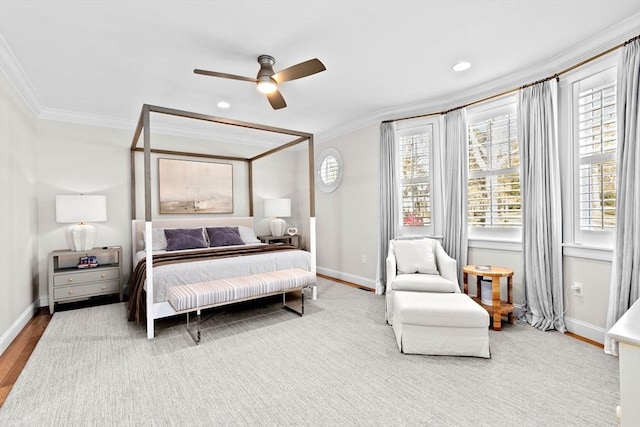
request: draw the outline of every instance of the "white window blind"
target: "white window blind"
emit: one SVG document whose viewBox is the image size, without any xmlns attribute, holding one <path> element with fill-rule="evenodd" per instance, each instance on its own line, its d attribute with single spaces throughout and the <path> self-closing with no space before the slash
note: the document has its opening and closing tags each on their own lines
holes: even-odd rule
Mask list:
<svg viewBox="0 0 640 427">
<path fill-rule="evenodd" d="M 491 115 L 483 114 L 483 118 L 475 121 L 472 116 L 468 128 L 468 223 L 470 227 L 512 227 L 521 226 L 521 209 L 519 168 L 520 162 L 519 148 L 517 138 L 517 122 L 514 105 L 508 111 L 504 109 L 497 110 Z"/>
<path fill-rule="evenodd" d="M 578 133 L 579 168 L 578 199 L 578 222 L 581 230 L 612 230 L 615 226 L 616 200 L 616 152 L 617 144 L 616 125 L 616 84 L 615 80 L 582 90 L 578 94 L 578 115 L 577 119 Z"/>
<path fill-rule="evenodd" d="M 331 184 L 335 182 L 338 176 L 339 164 L 335 157 L 327 156 L 322 162 L 320 168 L 320 177 L 323 183 L 327 184 Z"/>
<path fill-rule="evenodd" d="M 431 162 L 432 125 L 409 129 L 398 133 L 400 159 L 401 163 L 400 168 L 401 202 L 402 208 L 403 226 L 416 227 L 426 227 L 431 225 Z"/>
</svg>

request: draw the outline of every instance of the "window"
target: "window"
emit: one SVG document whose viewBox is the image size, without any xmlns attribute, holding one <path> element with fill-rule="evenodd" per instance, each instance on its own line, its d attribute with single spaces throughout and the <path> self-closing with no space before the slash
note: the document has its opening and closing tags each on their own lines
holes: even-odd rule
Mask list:
<svg viewBox="0 0 640 427">
<path fill-rule="evenodd" d="M 468 116 L 468 225 L 472 227 L 485 228 L 520 227 L 522 223 L 521 216 L 520 177 L 520 158 L 517 134 L 517 124 L 515 100 L 512 96 L 505 102 L 504 100 L 498 104 L 488 105 Z"/>
<path fill-rule="evenodd" d="M 328 148 L 323 150 L 316 162 L 316 170 L 317 178 L 316 183 L 321 191 L 328 193 L 333 192 L 339 185 L 342 179 L 343 167 L 342 159 L 340 153 L 334 148 Z"/>
<path fill-rule="evenodd" d="M 610 71 L 597 74 L 580 82 L 575 93 L 575 104 L 574 125 L 576 126 L 578 171 L 577 176 L 577 223 L 580 230 L 613 230 L 615 226 L 616 202 L 616 150 L 617 144 L 616 125 L 616 87 L 615 74 Z"/>
<path fill-rule="evenodd" d="M 586 65 L 568 73 L 559 80 L 559 146 L 561 153 L 561 172 L 562 181 L 563 237 L 564 255 L 610 261 L 615 236 L 616 178 L 617 125 L 616 120 L 616 70 L 617 54 L 613 52 Z"/>
<path fill-rule="evenodd" d="M 399 179 L 401 195 L 402 221 L 402 226 L 419 228 L 419 233 L 426 234 L 431 233 L 432 219 L 432 196 L 431 192 L 432 180 L 431 154 L 433 141 L 433 124 L 419 125 L 414 124 L 403 128 L 399 127 L 397 131 L 400 164 L 399 173 Z"/>
</svg>

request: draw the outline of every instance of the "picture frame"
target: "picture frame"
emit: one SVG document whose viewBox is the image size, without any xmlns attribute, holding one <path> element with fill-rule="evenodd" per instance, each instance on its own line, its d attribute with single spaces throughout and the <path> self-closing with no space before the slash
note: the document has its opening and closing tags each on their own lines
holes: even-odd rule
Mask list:
<svg viewBox="0 0 640 427">
<path fill-rule="evenodd" d="M 158 162 L 159 198 L 159 214 L 226 214 L 233 213 L 233 164 L 223 163 L 160 158 Z"/>
</svg>

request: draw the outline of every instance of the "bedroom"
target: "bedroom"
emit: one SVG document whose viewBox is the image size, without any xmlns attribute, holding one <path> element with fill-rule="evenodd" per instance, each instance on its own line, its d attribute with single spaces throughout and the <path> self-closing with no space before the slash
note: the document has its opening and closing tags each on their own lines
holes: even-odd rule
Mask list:
<svg viewBox="0 0 640 427">
<path fill-rule="evenodd" d="M 81 64 L 73 57 L 73 48 L 64 46 L 91 29 L 87 22 L 68 22 L 82 17 L 60 6 L 53 24 L 46 22 L 46 13 L 19 9 L 16 2 L 4 1 L 0 5 L 0 33 L 4 39 L 1 47 L 2 153 L 2 266 L 6 280 L 0 284 L 0 332 L 3 349 L 24 325 L 35 307 L 47 305 L 46 262 L 49 251 L 64 248 L 64 226 L 55 222 L 54 196 L 72 190 L 106 194 L 109 201 L 108 222 L 98 224 L 98 244 L 129 246 L 129 210 L 117 208 L 129 204 L 129 146 L 140 106 L 146 102 L 227 116 L 214 106 L 218 95 L 232 96 L 245 90 L 256 98 L 242 108 L 228 110 L 240 119 L 270 123 L 316 133 L 317 153 L 326 147 L 338 147 L 344 162 L 344 180 L 333 194 L 316 193 L 318 228 L 318 272 L 371 288 L 376 287 L 377 234 L 378 224 L 377 206 L 378 154 L 370 148 L 379 145 L 379 121 L 446 109 L 545 77 L 638 34 L 637 1 L 591 2 L 592 11 L 581 11 L 584 20 L 570 25 L 574 2 L 545 2 L 545 13 L 538 12 L 531 2 L 512 2 L 508 16 L 518 15 L 511 9 L 526 7 L 540 20 L 553 9 L 559 16 L 547 22 L 556 31 L 536 44 L 529 37 L 522 40 L 538 48 L 538 56 L 514 65 L 510 75 L 495 70 L 508 65 L 496 63 L 492 80 L 480 80 L 482 76 L 444 76 L 449 85 L 458 85 L 462 91 L 440 93 L 437 84 L 407 96 L 411 89 L 403 86 L 404 100 L 400 103 L 385 103 L 374 96 L 375 86 L 366 84 L 370 93 L 344 94 L 372 101 L 359 111 L 336 112 L 349 119 L 315 125 L 312 116 L 328 117 L 331 103 L 318 112 L 310 107 L 323 90 L 323 80 L 331 74 L 356 74 L 352 81 L 359 82 L 367 70 L 349 64 L 347 56 L 333 59 L 330 47 L 309 47 L 323 37 L 305 31 L 308 43 L 289 41 L 299 38 L 284 31 L 286 19 L 278 18 L 283 25 L 266 41 L 256 35 L 241 43 L 234 34 L 220 35 L 221 52 L 210 53 L 213 42 L 188 32 L 190 16 L 166 24 L 168 31 L 185 30 L 189 45 L 203 52 L 193 60 L 187 60 L 174 83 L 175 92 L 195 93 L 202 108 L 187 99 L 172 102 L 172 91 L 160 83 L 126 104 L 126 114 L 105 110 L 93 114 L 64 101 L 63 92 L 69 92 L 84 103 L 82 91 L 91 88 L 89 98 L 98 99 L 108 96 L 109 88 L 94 82 L 90 69 L 84 69 L 71 80 L 54 81 L 27 73 L 38 68 L 40 61 L 54 71 Z M 611 270 L 610 249 L 583 256 L 565 256 L 565 293 L 568 307 L 565 316 L 569 331 L 601 343 L 604 336 Z M 327 73 L 291 84 L 285 91 L 294 119 L 280 119 L 250 85 L 221 82 L 225 92 L 211 80 L 192 74 L 192 68 L 208 66 L 216 70 L 250 74 L 257 70 L 254 55 L 267 52 L 281 58 L 281 67 L 315 56 L 326 61 Z M 102 59 L 92 64 L 128 76 L 134 63 L 150 76 L 171 60 L 160 52 L 161 63 L 146 62 L 157 51 L 128 51 L 116 69 L 117 52 L 129 43 L 104 39 L 99 43 Z M 477 242 L 469 249 L 469 262 L 508 265 L 514 269 L 515 301 L 522 300 L 522 265 L 520 249 L 500 245 L 482 246 Z M 361 43 L 376 32 L 365 24 L 357 32 L 341 22 L 339 33 L 329 21 L 320 27 L 327 34 Z M 401 63 L 401 55 L 417 56 L 415 52 L 401 50 L 403 40 L 393 39 L 379 47 L 392 53 L 379 54 L 377 61 Z M 344 18 L 378 23 L 376 7 L 344 11 Z M 298 180 L 286 178 L 272 184 L 279 192 L 295 194 Z M 42 24 L 44 34 L 34 30 L 28 38 L 11 38 L 17 24 L 29 28 Z M 39 57 L 20 56 L 27 44 L 40 44 Z M 391 10 L 392 6 L 373 3 L 397 19 L 411 13 Z M 49 25 L 65 26 L 66 40 L 56 39 Z M 584 284 L 583 297 L 574 296 L 568 287 L 575 282 Z M 448 72 L 451 60 L 439 50 L 435 55 L 444 59 L 438 65 Z M 105 21 L 120 15 L 116 9 L 101 11 Z M 540 45 L 551 47 L 553 39 L 562 39 L 563 46 L 546 51 Z M 34 83 L 37 78 L 48 81 L 46 94 Z M 226 68 L 213 55 L 229 57 Z M 400 87 L 380 76 L 382 86 Z M 464 23 L 472 21 L 473 13 L 461 14 Z M 247 206 L 238 205 L 238 215 L 246 214 Z M 592 23 L 593 17 L 607 18 L 607 22 Z M 145 39 L 144 33 L 124 36 Z M 266 227 L 266 219 L 259 218 L 259 227 Z M 65 60 L 59 62 L 51 55 L 61 55 Z M 289 222 L 301 228 L 296 217 Z M 331 37 L 323 43 L 338 44 Z M 482 67 L 477 62 L 469 71 Z M 99 28 L 106 35 L 110 28 Z M 261 235 L 266 228 L 255 230 Z"/>
</svg>

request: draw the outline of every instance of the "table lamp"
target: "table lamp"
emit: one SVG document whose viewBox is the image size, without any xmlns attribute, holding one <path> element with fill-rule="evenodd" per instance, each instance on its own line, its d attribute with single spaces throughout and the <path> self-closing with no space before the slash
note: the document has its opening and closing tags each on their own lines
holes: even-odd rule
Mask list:
<svg viewBox="0 0 640 427">
<path fill-rule="evenodd" d="M 73 251 L 84 251 L 92 249 L 96 238 L 96 228 L 87 222 L 99 222 L 107 220 L 106 195 L 56 195 L 56 222 L 61 223 L 75 223 L 67 229 L 67 235 Z"/>
<path fill-rule="evenodd" d="M 283 236 L 285 231 L 286 225 L 285 221 L 279 217 L 291 217 L 291 200 L 287 198 L 282 198 L 280 199 L 269 199 L 265 200 L 264 211 L 265 217 L 272 217 L 270 224 L 270 228 L 272 236 L 279 237 Z"/>
</svg>

